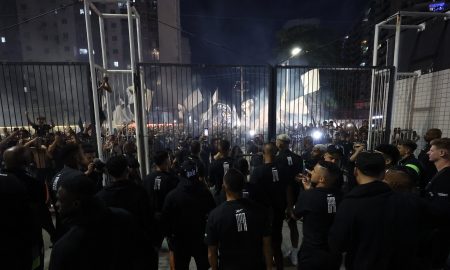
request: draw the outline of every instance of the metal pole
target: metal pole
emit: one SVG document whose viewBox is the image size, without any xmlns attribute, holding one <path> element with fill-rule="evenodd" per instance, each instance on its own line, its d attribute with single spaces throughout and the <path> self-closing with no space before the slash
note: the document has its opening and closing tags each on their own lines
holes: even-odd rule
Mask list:
<svg viewBox="0 0 450 270">
<path fill-rule="evenodd" d="M 140 169 L 141 176 L 143 176 L 145 172 L 144 171 L 143 161 L 144 161 L 142 154 L 142 140 L 140 128 L 142 125 L 139 115 L 137 112 L 138 110 L 137 105 L 138 105 L 136 92 L 137 88 L 135 82 L 136 70 L 134 40 L 134 32 L 133 21 L 131 1 L 127 0 L 127 5 L 128 25 L 130 45 L 130 60 L 132 75 L 132 85 L 134 90 L 135 102 L 134 114 L 136 127 L 136 142 L 138 158 L 139 164 L 141 164 Z"/>
<path fill-rule="evenodd" d="M 373 134 L 372 126 L 372 122 L 373 114 L 375 103 L 375 84 L 376 78 L 375 69 L 372 69 L 372 80 L 371 89 L 370 104 L 369 119 L 368 136 L 367 149 L 371 149 L 372 145 L 372 132 Z M 375 31 L 373 47 L 373 53 L 372 66 L 376 68 L 378 61 L 378 50 L 379 34 L 380 28 L 378 23 L 376 26 L 375 24 Z"/>
<path fill-rule="evenodd" d="M 400 43 L 401 24 L 401 17 L 399 14 L 397 17 L 396 26 L 395 39 L 394 56 L 394 60 L 393 64 L 396 69 L 396 73 L 395 76 L 397 76 L 398 68 L 399 53 Z"/>
<path fill-rule="evenodd" d="M 95 127 L 97 143 L 98 155 L 100 159 L 103 159 L 103 155 L 101 135 L 101 127 L 99 109 L 96 80 L 95 79 L 95 66 L 93 52 L 93 44 L 92 35 L 91 22 L 89 12 L 90 8 L 89 7 L 89 0 L 84 0 L 85 19 L 87 36 L 88 50 L 90 70 L 92 88 L 93 102 L 95 123 Z"/>
<path fill-rule="evenodd" d="M 146 172 L 150 174 L 151 168 L 149 153 L 148 131 L 147 122 L 148 124 L 147 116 L 147 112 L 146 99 L 145 99 L 147 92 L 143 92 L 146 91 L 144 76 L 143 72 L 139 69 L 140 78 L 141 96 L 142 116 L 142 120 L 144 124 L 143 128 L 144 148 L 144 156 L 146 163 Z M 138 12 L 134 9 L 136 16 L 137 43 L 138 47 L 138 59 L 141 64 L 143 61 L 142 44 L 142 40 L 141 21 Z M 147 95 L 147 99 L 149 98 Z"/>
<path fill-rule="evenodd" d="M 105 72 L 107 69 L 107 58 L 106 47 L 104 23 L 104 19 L 100 16 L 99 17 L 99 22 L 100 36 L 101 44 L 102 58 L 103 72 L 103 76 L 105 76 L 108 74 Z M 105 91 L 106 96 L 107 110 L 107 122 L 110 136 L 112 133 L 113 135 L 112 114 L 110 99 L 111 93 Z"/>
</svg>

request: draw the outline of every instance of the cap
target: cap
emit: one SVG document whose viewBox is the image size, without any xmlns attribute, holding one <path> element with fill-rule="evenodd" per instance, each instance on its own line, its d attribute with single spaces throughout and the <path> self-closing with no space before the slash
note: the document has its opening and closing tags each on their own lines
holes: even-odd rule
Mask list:
<svg viewBox="0 0 450 270">
<path fill-rule="evenodd" d="M 188 159 L 182 163 L 180 167 L 182 176 L 190 180 L 198 179 L 198 169 L 197 164 L 193 161 Z"/>
<path fill-rule="evenodd" d="M 282 134 L 278 135 L 276 139 L 281 141 L 289 143 L 291 141 L 290 137 L 286 134 Z"/>
<path fill-rule="evenodd" d="M 377 172 L 383 172 L 385 168 L 385 161 L 383 156 L 381 153 L 371 152 L 361 152 L 357 157 L 355 163 L 355 167 L 365 174 Z"/>
</svg>

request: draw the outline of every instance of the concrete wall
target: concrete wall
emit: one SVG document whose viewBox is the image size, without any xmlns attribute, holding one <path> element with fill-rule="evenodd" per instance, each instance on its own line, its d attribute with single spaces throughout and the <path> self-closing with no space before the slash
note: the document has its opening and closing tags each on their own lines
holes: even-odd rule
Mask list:
<svg viewBox="0 0 450 270">
<path fill-rule="evenodd" d="M 450 137 L 450 69 L 440 71 L 421 75 L 415 78 L 413 77 L 405 78 L 397 81 L 397 89 L 394 95 L 392 121 L 392 128 L 412 129 L 416 131 L 421 138 L 418 142 L 420 148 L 424 145 L 423 136 L 429 128 L 438 128 L 442 130 L 444 137 Z"/>
</svg>

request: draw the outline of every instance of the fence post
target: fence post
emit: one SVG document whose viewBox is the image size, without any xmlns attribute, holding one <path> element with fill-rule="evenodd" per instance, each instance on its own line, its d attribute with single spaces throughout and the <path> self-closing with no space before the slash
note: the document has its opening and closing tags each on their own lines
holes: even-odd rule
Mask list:
<svg viewBox="0 0 450 270">
<path fill-rule="evenodd" d="M 385 130 L 385 134 L 384 143 L 390 143 L 390 139 L 391 137 L 390 135 L 391 131 L 393 103 L 393 98 L 395 89 L 396 77 L 396 69 L 395 67 L 391 67 L 389 71 L 390 77 L 389 83 L 389 87 L 387 99 L 387 106 L 386 115 L 383 117 L 386 117 Z"/>
<path fill-rule="evenodd" d="M 268 122 L 268 136 L 269 141 L 276 138 L 276 114 L 277 92 L 277 67 L 271 66 L 269 66 L 270 72 L 268 87 Z"/>
</svg>

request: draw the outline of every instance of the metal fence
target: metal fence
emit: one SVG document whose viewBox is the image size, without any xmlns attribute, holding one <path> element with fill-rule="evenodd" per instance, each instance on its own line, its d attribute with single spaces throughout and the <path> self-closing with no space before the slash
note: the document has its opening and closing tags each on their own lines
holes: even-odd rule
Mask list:
<svg viewBox="0 0 450 270">
<path fill-rule="evenodd" d="M 385 139 L 385 132 L 384 128 L 388 113 L 387 109 L 389 89 L 392 85 L 390 81 L 392 69 L 386 68 L 373 68 L 369 67 L 351 68 L 321 67 L 306 67 L 278 66 L 276 72 L 276 127 L 277 133 L 286 133 L 290 135 L 293 141 L 293 148 L 300 152 L 305 137 L 310 136 L 318 143 L 329 143 L 339 131 L 344 131 L 360 141 L 367 141 L 369 136 L 376 145 Z M 374 94 L 374 102 L 371 115 L 371 94 L 372 90 Z"/>
<path fill-rule="evenodd" d="M 167 147 L 175 148 L 181 138 L 207 136 L 211 138 L 225 138 L 231 141 L 233 145 L 244 147 L 249 140 L 259 136 L 262 140 L 268 140 L 268 104 L 271 68 L 267 66 L 220 66 L 192 65 L 140 64 L 139 69 L 143 77 L 141 82 L 144 93 L 144 103 L 147 121 L 147 126 L 151 149 L 159 149 Z"/>
<path fill-rule="evenodd" d="M 30 129 L 26 115 L 27 111 L 32 121 L 36 121 L 36 117 L 45 117 L 47 123 L 54 122 L 56 130 L 62 130 L 69 126 L 75 129 L 80 125 L 86 122 L 91 123 L 93 119 L 91 108 L 91 103 L 92 97 L 89 85 L 90 79 L 89 66 L 85 63 L 2 63 L 0 66 L 0 86 L 1 90 L 0 101 L 0 126 L 10 128 L 23 127 Z"/>
<path fill-rule="evenodd" d="M 143 129 L 146 151 L 177 147 L 180 140 L 191 137 L 227 138 L 235 145 L 245 148 L 250 140 L 266 141 L 274 138 L 276 134 L 287 133 L 293 138 L 293 149 L 300 152 L 304 136 L 313 136 L 318 143 L 326 143 L 341 129 L 361 140 L 369 140 L 372 146 L 389 139 L 393 81 L 393 68 L 352 68 L 277 66 L 229 66 L 160 64 L 139 63 L 135 79 L 129 71 L 105 72 L 99 67 L 94 77 L 100 83 L 104 75 L 108 75 L 112 93 L 99 92 L 99 107 L 103 115 L 103 130 L 105 134 L 115 134 L 126 127 L 124 136 L 134 136 L 133 128 Z M 42 116 L 54 121 L 57 129 L 69 126 L 76 127 L 86 123 L 93 123 L 93 102 L 90 80 L 89 66 L 85 63 L 2 63 L 0 67 L 1 109 L 0 126 L 13 127 L 27 126 L 25 112 L 29 110 L 31 118 Z M 133 124 L 136 116 L 142 120 L 141 128 Z"/>
</svg>

